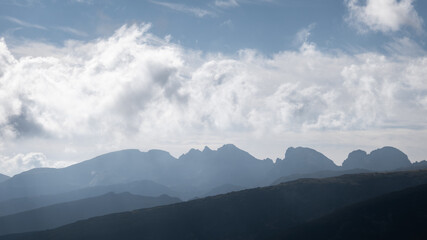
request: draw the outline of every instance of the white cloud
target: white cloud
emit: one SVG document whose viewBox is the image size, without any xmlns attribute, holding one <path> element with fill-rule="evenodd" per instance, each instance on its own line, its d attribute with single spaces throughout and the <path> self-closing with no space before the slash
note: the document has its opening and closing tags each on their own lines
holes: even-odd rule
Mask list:
<svg viewBox="0 0 427 240">
<path fill-rule="evenodd" d="M 207 16 L 212 16 L 216 15 L 212 12 L 208 10 L 195 7 L 185 6 L 187 5 L 181 4 L 173 3 L 157 1 L 150 1 L 153 3 L 179 12 L 188 13 L 201 18 Z"/>
<path fill-rule="evenodd" d="M 423 21 L 416 11 L 413 5 L 413 0 L 367 0 L 366 4 L 360 4 L 360 0 L 347 0 L 347 5 L 349 12 L 348 21 L 352 24 L 357 27 L 360 32 L 366 32 L 367 28 L 373 31 L 390 32 L 394 32 L 400 30 L 402 27 L 407 26 L 412 28 L 421 33 L 422 29 Z"/>
<path fill-rule="evenodd" d="M 26 154 L 17 154 L 12 157 L 0 156 L 0 168 L 3 174 L 10 176 L 12 176 L 21 172 L 35 168 L 48 167 L 61 167 L 65 166 L 64 163 L 59 162 L 49 161 L 43 153 L 31 152 Z"/>
<path fill-rule="evenodd" d="M 206 54 L 186 49 L 149 33 L 150 25 L 122 26 L 112 37 L 86 42 L 70 41 L 51 55 L 50 50 L 44 55 L 31 56 L 31 47 L 39 44 L 27 44 L 9 49 L 4 40 L 0 41 L 0 141 L 2 155 L 14 156 L 16 152 L 41 152 L 50 159 L 65 161 L 83 160 L 100 153 L 131 147 L 160 148 L 182 153 L 195 144 L 214 144 L 232 142 L 242 146 L 257 146 L 249 152 L 268 154 L 269 146 L 281 145 L 276 153 L 281 156 L 287 143 L 320 146 L 319 140 L 312 140 L 321 135 L 323 144 L 348 142 L 335 137 L 360 132 L 371 132 L 365 136 L 382 138 L 381 144 L 387 145 L 389 139 L 393 136 L 393 144 L 398 143 L 397 147 L 419 146 L 425 136 L 427 109 L 426 56 L 386 56 L 371 52 L 366 52 L 355 55 L 325 53 L 318 50 L 313 43 L 304 42 L 298 51 L 284 51 L 268 57 L 254 50 L 242 50 L 233 57 L 217 53 Z M 351 138 L 351 143 L 355 145 L 365 144 L 362 133 L 356 138 Z M 30 55 L 18 57 L 11 55 L 16 51 Z M 399 141 L 395 135 L 398 130 L 404 140 Z M 264 150 L 254 142 L 267 144 Z"/>
<path fill-rule="evenodd" d="M 294 44 L 298 45 L 299 46 L 305 43 L 310 42 L 308 41 L 312 31 L 316 25 L 317 24 L 313 23 L 311 24 L 305 28 L 300 29 L 297 33 L 294 40 Z"/>
</svg>

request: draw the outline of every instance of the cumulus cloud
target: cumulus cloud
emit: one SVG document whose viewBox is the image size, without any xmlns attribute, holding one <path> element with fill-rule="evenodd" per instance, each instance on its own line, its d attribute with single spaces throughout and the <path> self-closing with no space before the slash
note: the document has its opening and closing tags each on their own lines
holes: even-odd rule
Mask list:
<svg viewBox="0 0 427 240">
<path fill-rule="evenodd" d="M 305 41 L 297 51 L 283 51 L 269 57 L 249 48 L 231 56 L 215 53 L 207 54 L 186 49 L 149 33 L 150 24 L 122 26 L 110 37 L 89 42 L 69 41 L 51 56 L 29 56 L 14 57 L 3 38 L 0 42 L 0 148 L 4 156 L 14 156 L 12 152 L 41 152 L 56 161 L 77 153 L 85 153 L 84 157 L 117 149 L 139 146 L 156 147 L 172 150 L 179 144 L 205 144 L 211 142 L 248 142 L 252 139 L 278 140 L 301 133 L 308 140 L 314 133 L 325 132 L 322 137 L 333 136 L 333 132 L 376 131 L 380 137 L 382 129 L 402 129 L 414 135 L 413 129 L 418 129 L 421 136 L 427 126 L 427 85 L 425 79 L 427 72 L 427 58 L 423 56 L 386 56 L 376 53 L 368 52 L 352 55 L 340 53 L 329 54 L 318 50 L 314 44 Z M 40 166 L 50 165 L 54 161 L 40 162 Z M 29 163 L 21 166 L 21 170 L 33 165 Z M 188 150 L 186 146 L 178 151 Z M 27 55 L 31 49 L 26 48 Z"/>
<path fill-rule="evenodd" d="M 12 176 L 23 171 L 28 170 L 35 168 L 46 167 L 60 167 L 65 166 L 60 162 L 50 162 L 43 153 L 31 152 L 26 154 L 17 154 L 12 157 L 0 156 L 0 168 L 3 174 L 10 176 Z"/>
<path fill-rule="evenodd" d="M 397 31 L 406 26 L 414 29 L 420 33 L 422 30 L 423 20 L 416 11 L 413 5 L 414 0 L 367 0 L 365 4 L 361 4 L 359 0 L 347 0 L 347 5 L 349 12 L 348 21 L 357 28 L 361 32 L 365 32 L 367 28 L 373 31 L 379 31 L 384 33 Z"/>
</svg>

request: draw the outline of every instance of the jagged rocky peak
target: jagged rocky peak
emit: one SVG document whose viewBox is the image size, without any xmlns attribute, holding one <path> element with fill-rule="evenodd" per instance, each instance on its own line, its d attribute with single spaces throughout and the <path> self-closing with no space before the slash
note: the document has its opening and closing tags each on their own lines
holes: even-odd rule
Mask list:
<svg viewBox="0 0 427 240">
<path fill-rule="evenodd" d="M 212 150 L 207 146 L 205 146 L 203 150 L 203 152 L 211 152 L 214 150 Z"/>
<path fill-rule="evenodd" d="M 223 150 L 241 150 L 234 145 L 235 144 L 224 144 L 223 146 L 217 149 L 218 151 Z"/>
</svg>

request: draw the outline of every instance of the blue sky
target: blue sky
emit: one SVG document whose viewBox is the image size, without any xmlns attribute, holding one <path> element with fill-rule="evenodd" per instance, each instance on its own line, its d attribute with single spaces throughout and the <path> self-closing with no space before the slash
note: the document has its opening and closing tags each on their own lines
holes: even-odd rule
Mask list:
<svg viewBox="0 0 427 240">
<path fill-rule="evenodd" d="M 362 149 L 369 151 L 388 145 L 395 146 L 407 153 L 412 161 L 427 159 L 427 137 L 427 72 L 426 37 L 427 1 L 413 0 L 281 0 L 138 1 L 86 0 L 2 0 L 0 4 L 0 166 L 0 172 L 12 175 L 34 167 L 62 167 L 107 152 L 126 148 L 151 149 L 166 149 L 177 157 L 191 148 L 218 147 L 226 143 L 233 143 L 261 159 L 283 157 L 286 147 L 305 146 L 315 148 L 340 164 L 351 150 Z"/>
<path fill-rule="evenodd" d="M 238 1 L 110 1 L 82 0 L 52 1 L 22 0 L 3 0 L 1 4 L 0 33 L 11 43 L 24 39 L 31 39 L 60 45 L 68 39 L 73 39 L 86 41 L 100 37 L 110 36 L 121 25 L 145 22 L 153 24 L 151 32 L 159 36 L 171 35 L 173 41 L 186 47 L 203 51 L 233 53 L 241 49 L 249 48 L 258 50 L 268 54 L 300 47 L 295 41 L 295 36 L 300 30 L 311 26 L 310 39 L 321 49 L 337 49 L 350 52 L 362 49 L 384 52 L 384 43 L 398 37 L 410 37 L 425 50 L 425 33 L 419 33 L 413 27 L 403 25 L 399 31 L 382 32 L 378 31 L 362 34 L 348 24 L 349 11 L 346 1 L 329 0 L 321 1 L 300 1 L 294 0 L 272 1 L 252 0 Z M 425 19 L 427 12 L 427 3 L 423 1 L 416 1 L 412 4 L 421 19 Z"/>
</svg>

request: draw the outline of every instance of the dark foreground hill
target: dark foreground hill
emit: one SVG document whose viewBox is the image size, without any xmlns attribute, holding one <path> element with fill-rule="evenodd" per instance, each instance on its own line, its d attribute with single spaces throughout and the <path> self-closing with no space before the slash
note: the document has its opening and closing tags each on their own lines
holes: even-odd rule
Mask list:
<svg viewBox="0 0 427 240">
<path fill-rule="evenodd" d="M 275 239 L 285 239 L 289 240 L 306 239 L 314 239 L 321 240 L 325 239 L 348 240 L 357 239 L 374 240 L 385 239 L 389 240 L 396 239 L 427 239 L 427 184 L 387 194 L 343 208 L 329 215 L 294 228 L 280 235 Z"/>
<path fill-rule="evenodd" d="M 148 208 L 152 207 L 180 202 L 179 199 L 164 195 L 157 197 L 147 197 L 135 195 L 128 193 L 123 193 L 117 194 L 113 193 L 109 193 L 101 196 L 65 203 L 57 204 L 8 216 L 0 217 L 0 235 L 23 232 L 49 229 L 72 223 L 76 221 L 86 219 L 92 217 L 144 208 Z"/>
<path fill-rule="evenodd" d="M 109 215 L 78 222 L 52 230 L 40 232 L 5 236 L 0 239 L 101 239 L 105 240 L 112 239 L 264 239 L 275 236 L 286 230 L 309 221 L 329 214 L 336 209 L 388 193 L 427 183 L 427 171 L 416 171 L 412 172 L 378 173 L 355 174 L 323 179 L 303 179 L 268 187 L 252 189 L 165 206 Z"/>
</svg>

